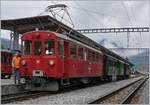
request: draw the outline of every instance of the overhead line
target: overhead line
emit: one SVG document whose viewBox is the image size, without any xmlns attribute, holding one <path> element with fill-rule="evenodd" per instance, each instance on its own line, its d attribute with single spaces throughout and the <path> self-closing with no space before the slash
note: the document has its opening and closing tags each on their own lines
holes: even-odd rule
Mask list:
<svg viewBox="0 0 150 105">
<path fill-rule="evenodd" d="M 121 1 L 121 5 L 122 4 L 124 9 L 126 12 L 128 18 L 131 25 L 133 26 L 132 22 L 131 21 L 130 17 L 128 13 L 128 11 L 124 3 L 124 1 Z"/>
<path fill-rule="evenodd" d="M 86 11 L 86 9 L 79 4 L 80 3 L 75 2 L 85 13 L 89 15 L 89 17 L 91 17 L 91 13 L 90 15 L 88 11 Z M 98 21 L 99 21 L 94 15 L 93 17 Z M 104 26 L 105 26 L 101 21 L 100 23 Z M 92 19 L 93 19 L 93 18 L 92 17 Z"/>
</svg>

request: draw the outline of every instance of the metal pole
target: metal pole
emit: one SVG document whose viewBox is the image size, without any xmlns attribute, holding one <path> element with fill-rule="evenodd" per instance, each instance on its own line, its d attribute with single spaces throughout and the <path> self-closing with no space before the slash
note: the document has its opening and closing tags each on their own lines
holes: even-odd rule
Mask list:
<svg viewBox="0 0 150 105">
<path fill-rule="evenodd" d="M 14 35 L 12 34 L 14 34 L 11 30 L 10 37 L 10 49 L 13 49 L 12 43 L 13 37 Z"/>
<path fill-rule="evenodd" d="M 129 37 L 130 33 L 128 31 L 127 33 L 127 48 L 129 48 Z"/>
<path fill-rule="evenodd" d="M 13 49 L 15 50 L 19 50 L 19 34 L 15 28 L 14 33 L 13 39 L 14 37 L 13 44 Z"/>
</svg>

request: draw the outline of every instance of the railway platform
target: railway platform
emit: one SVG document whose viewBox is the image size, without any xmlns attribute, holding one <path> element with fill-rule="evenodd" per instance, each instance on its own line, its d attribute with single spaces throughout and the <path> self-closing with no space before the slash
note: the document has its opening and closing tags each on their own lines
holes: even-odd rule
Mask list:
<svg viewBox="0 0 150 105">
<path fill-rule="evenodd" d="M 13 79 L 1 79 L 1 83 L 2 87 L 4 85 L 15 85 Z"/>
<path fill-rule="evenodd" d="M 13 83 L 15 82 L 11 79 L 1 79 L 1 95 L 5 95 L 16 94 L 25 92 L 24 89 L 24 85 L 22 84 L 18 84 L 18 85 Z"/>
</svg>

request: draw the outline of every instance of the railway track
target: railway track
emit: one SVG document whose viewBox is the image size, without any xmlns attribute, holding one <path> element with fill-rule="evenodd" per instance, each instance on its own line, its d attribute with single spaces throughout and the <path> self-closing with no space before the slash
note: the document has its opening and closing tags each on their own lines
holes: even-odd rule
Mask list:
<svg viewBox="0 0 150 105">
<path fill-rule="evenodd" d="M 99 83 L 90 85 L 88 85 L 75 86 L 69 87 L 67 89 L 67 87 L 60 90 L 61 91 L 53 92 L 31 92 L 27 91 L 23 93 L 19 94 L 6 95 L 2 95 L 1 98 L 1 104 L 5 104 L 14 102 L 18 101 L 27 100 L 32 98 L 32 99 L 44 96 L 51 95 L 56 94 L 54 95 L 58 94 L 68 92 L 75 90 L 86 88 L 91 87 L 96 85 L 100 85 L 108 83 L 109 82 L 103 82 Z"/>
<path fill-rule="evenodd" d="M 1 104 L 4 104 L 13 102 L 17 101 L 26 100 L 30 98 L 35 98 L 50 94 L 49 92 L 23 92 L 25 93 L 18 94 L 6 95 L 1 97 Z"/>
<path fill-rule="evenodd" d="M 102 96 L 97 99 L 92 101 L 93 102 L 89 102 L 89 104 L 129 104 L 132 98 L 136 93 L 141 86 L 145 83 L 148 78 L 149 77 L 144 77 L 146 78 L 143 78 L 130 84 L 123 87 L 110 93 L 108 93 Z"/>
<path fill-rule="evenodd" d="M 17 94 L 4 96 L 1 97 L 1 102 L 2 104 L 11 103 L 19 101 L 28 100 L 44 96 L 48 96 L 56 94 L 55 95 L 57 94 L 69 92 L 75 90 L 86 88 L 94 86 L 95 85 L 88 86 L 90 85 L 87 86 L 79 86 L 68 88 L 64 88 L 63 90 L 56 92 L 26 92 L 21 94 Z M 105 83 L 95 84 L 96 86 L 99 85 L 106 84 L 109 82 Z"/>
</svg>

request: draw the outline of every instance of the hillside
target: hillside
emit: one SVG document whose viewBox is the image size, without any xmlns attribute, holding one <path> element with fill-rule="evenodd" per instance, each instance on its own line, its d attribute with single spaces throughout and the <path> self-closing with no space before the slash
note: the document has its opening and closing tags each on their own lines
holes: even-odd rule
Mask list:
<svg viewBox="0 0 150 105">
<path fill-rule="evenodd" d="M 146 71 L 150 70 L 148 69 L 149 65 L 149 50 L 148 49 L 144 49 L 147 50 L 141 53 L 136 55 L 129 58 L 130 61 L 134 63 L 132 64 L 134 64 L 136 69 L 140 69 L 142 67 L 146 67 Z"/>
</svg>

